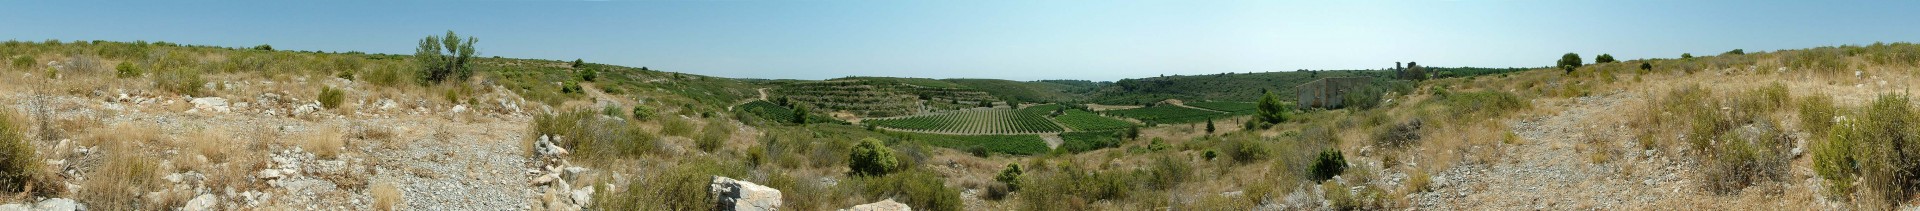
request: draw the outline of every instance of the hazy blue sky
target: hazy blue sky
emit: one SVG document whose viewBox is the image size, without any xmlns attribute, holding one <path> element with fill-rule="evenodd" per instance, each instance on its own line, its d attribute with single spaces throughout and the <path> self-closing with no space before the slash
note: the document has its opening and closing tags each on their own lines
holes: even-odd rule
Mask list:
<svg viewBox="0 0 1920 211">
<path fill-rule="evenodd" d="M 142 40 L 228 46 L 274 45 L 277 49 L 409 53 L 419 38 L 450 30 L 477 37 L 481 55 L 587 61 L 729 77 L 820 79 L 856 75 L 947 78 L 1060 79 L 1110 80 L 1161 75 L 1390 67 L 1394 61 L 1416 61 L 1429 66 L 1546 67 L 1565 52 L 1577 52 L 1587 57 L 1608 52 L 1619 58 L 1675 57 L 1684 51 L 1704 56 L 1742 47 L 1750 52 L 1832 45 L 1920 40 L 1920 1 L 1421 1 L 1040 1 L 460 1 L 339 2 L 335 1 L 160 2 L 0 1 L 0 40 Z"/>
</svg>

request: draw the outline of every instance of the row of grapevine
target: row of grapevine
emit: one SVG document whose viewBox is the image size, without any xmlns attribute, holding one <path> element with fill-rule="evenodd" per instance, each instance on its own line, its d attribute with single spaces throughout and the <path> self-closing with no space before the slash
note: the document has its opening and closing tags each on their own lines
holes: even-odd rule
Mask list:
<svg viewBox="0 0 1920 211">
<path fill-rule="evenodd" d="M 1223 118 L 1231 116 L 1231 114 L 1169 105 L 1170 106 L 1158 106 L 1130 109 L 1108 111 L 1107 113 L 1112 115 L 1136 119 L 1151 124 L 1169 124 L 1203 122 L 1207 120 Z"/>
<path fill-rule="evenodd" d="M 1043 116 L 1009 109 L 975 109 L 899 118 L 866 120 L 867 123 L 884 127 L 902 129 L 945 133 L 978 134 L 1040 133 L 1057 132 L 1064 130 Z"/>
<path fill-rule="evenodd" d="M 1134 123 L 1103 116 L 1082 110 L 1074 109 L 1068 109 L 1065 113 L 1054 117 L 1055 120 L 1075 130 L 1082 131 L 1093 131 L 1123 129 L 1136 126 Z"/>
<path fill-rule="evenodd" d="M 1257 112 L 1257 108 L 1255 103 L 1245 102 L 1235 102 L 1213 101 L 1211 102 L 1203 102 L 1187 103 L 1184 105 L 1207 109 L 1221 111 L 1237 114 L 1251 114 Z"/>
</svg>

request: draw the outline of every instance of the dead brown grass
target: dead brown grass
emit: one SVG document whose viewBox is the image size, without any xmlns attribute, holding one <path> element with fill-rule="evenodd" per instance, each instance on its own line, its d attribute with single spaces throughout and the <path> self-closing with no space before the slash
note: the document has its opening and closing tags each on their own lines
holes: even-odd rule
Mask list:
<svg viewBox="0 0 1920 211">
<path fill-rule="evenodd" d="M 370 190 L 369 188 L 369 194 L 373 197 L 374 201 L 372 207 L 376 210 L 387 211 L 397 209 L 396 205 L 402 200 L 400 190 L 393 184 L 384 182 L 374 184 Z"/>
<path fill-rule="evenodd" d="M 339 128 L 332 126 L 316 126 L 313 129 L 308 131 L 299 137 L 298 146 L 324 159 L 333 159 L 338 157 L 346 143 L 345 137 Z"/>
</svg>

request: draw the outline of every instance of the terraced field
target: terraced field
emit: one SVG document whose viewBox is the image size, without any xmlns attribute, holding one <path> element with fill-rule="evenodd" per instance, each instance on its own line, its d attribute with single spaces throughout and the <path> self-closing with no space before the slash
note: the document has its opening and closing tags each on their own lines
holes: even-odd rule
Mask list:
<svg viewBox="0 0 1920 211">
<path fill-rule="evenodd" d="M 969 134 L 1010 134 L 1059 132 L 1065 131 L 1042 115 L 1027 111 L 1007 109 L 976 109 L 907 117 L 884 119 L 872 119 L 865 122 L 877 126 L 898 129 L 942 133 Z"/>
<path fill-rule="evenodd" d="M 1177 106 L 1155 106 L 1140 108 L 1108 111 L 1107 113 L 1111 115 L 1136 119 L 1151 124 L 1171 124 L 1201 122 L 1206 120 L 1222 118 L 1232 116 L 1232 114 L 1219 112 L 1195 109 Z"/>
<path fill-rule="evenodd" d="M 1108 117 L 1082 110 L 1074 109 L 1068 109 L 1064 114 L 1054 117 L 1055 120 L 1077 131 L 1097 131 L 1123 129 L 1138 126 L 1135 123 Z"/>
</svg>

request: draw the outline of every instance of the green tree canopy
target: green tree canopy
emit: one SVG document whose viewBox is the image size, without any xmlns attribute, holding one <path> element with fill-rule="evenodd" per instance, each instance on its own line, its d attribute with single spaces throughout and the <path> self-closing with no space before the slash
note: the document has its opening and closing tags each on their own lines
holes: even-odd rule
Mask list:
<svg viewBox="0 0 1920 211">
<path fill-rule="evenodd" d="M 470 36 L 463 39 L 452 31 L 448 31 L 444 36 L 429 36 L 420 40 L 414 56 L 414 61 L 421 69 L 422 83 L 426 84 L 442 82 L 451 79 L 463 79 L 473 75 L 469 62 L 475 53 L 473 45 L 478 40 Z"/>
</svg>

